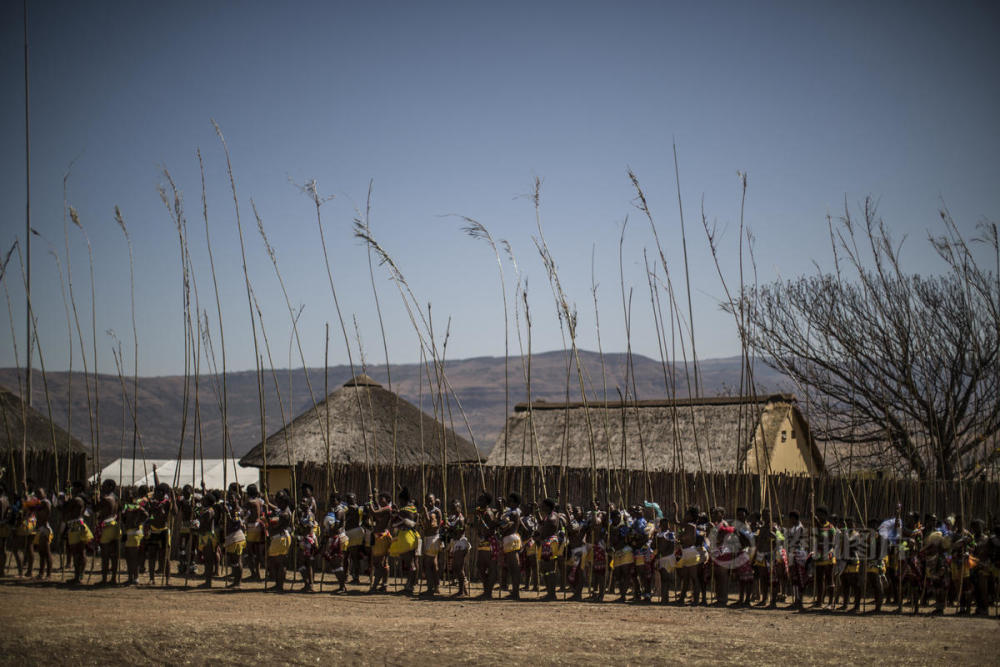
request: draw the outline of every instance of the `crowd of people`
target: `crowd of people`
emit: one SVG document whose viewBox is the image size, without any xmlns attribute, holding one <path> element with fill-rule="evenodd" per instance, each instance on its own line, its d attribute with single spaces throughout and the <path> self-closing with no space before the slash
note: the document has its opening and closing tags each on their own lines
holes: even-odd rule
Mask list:
<svg viewBox="0 0 1000 667">
<path fill-rule="evenodd" d="M 154 487 L 120 488 L 110 479 L 91 491 L 81 481 L 52 498 L 40 487 L 12 498 L 0 483 L 0 576 L 6 576 L 12 556 L 19 577 L 51 578 L 54 540 L 74 573 L 66 584 L 83 586 L 89 558 L 94 585 L 137 584 L 144 573 L 151 584 L 170 584 L 172 575 L 203 580 L 199 587 L 211 588 L 220 577 L 227 587 L 238 588 L 246 581 L 263 581 L 265 591 L 289 591 L 288 572 L 310 593 L 331 574 L 334 593 L 347 593 L 349 584 L 375 594 L 388 592 L 391 584 L 406 595 L 435 596 L 470 597 L 469 571 L 482 587 L 477 599 L 520 599 L 523 591 L 533 591 L 540 600 L 584 600 L 600 602 L 608 598 L 648 603 L 760 607 L 814 608 L 880 612 L 887 607 L 942 614 L 952 604 L 958 614 L 988 615 L 1000 597 L 1000 521 L 987 528 L 986 521 L 897 510 L 894 517 L 869 519 L 835 516 L 821 506 L 774 517 L 769 510 L 679 508 L 674 501 L 667 514 L 658 503 L 582 507 L 553 501 L 526 502 L 515 492 L 502 499 L 482 492 L 468 518 L 459 499 L 445 505 L 433 493 L 417 500 L 403 487 L 395 498 L 383 492 L 361 499 L 353 493 L 332 493 L 322 515 L 310 485 L 303 483 L 296 501 L 286 488 L 267 498 L 254 484 L 213 491 L 185 486 L 178 491 L 156 477 Z M 120 560 L 125 559 L 125 580 L 120 582 Z"/>
</svg>

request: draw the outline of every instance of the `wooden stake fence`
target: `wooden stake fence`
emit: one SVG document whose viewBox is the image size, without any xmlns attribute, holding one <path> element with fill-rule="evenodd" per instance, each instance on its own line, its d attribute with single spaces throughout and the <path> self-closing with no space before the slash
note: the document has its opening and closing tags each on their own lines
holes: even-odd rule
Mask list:
<svg viewBox="0 0 1000 667">
<path fill-rule="evenodd" d="M 716 473 L 627 470 L 613 470 L 612 475 L 624 475 L 622 486 L 628 506 L 652 499 L 665 508 L 686 497 L 689 503 L 707 511 L 713 500 L 731 512 L 750 499 L 764 499 L 763 488 L 766 483 L 771 504 L 786 514 L 791 510 L 809 513 L 809 491 L 814 488 L 816 506 L 855 508 L 857 499 L 861 513 L 884 519 L 895 516 L 896 502 L 902 503 L 904 511 L 934 512 L 940 517 L 960 511 L 964 491 L 966 525 L 974 518 L 985 518 L 1000 509 L 1000 482 L 983 480 L 953 482 L 863 477 L 814 477 L 802 476 L 779 474 L 764 476 L 753 473 Z M 428 466 L 423 469 L 427 491 L 452 498 L 464 498 L 463 488 L 478 488 L 480 477 L 478 464 L 472 463 L 451 463 L 447 467 L 447 490 L 442 487 L 440 466 Z M 608 470 L 597 470 L 596 486 L 590 469 L 568 468 L 563 473 L 563 487 L 569 495 L 559 501 L 587 505 L 595 487 L 602 507 L 607 505 Z M 542 497 L 542 480 L 536 466 L 482 467 L 486 488 L 503 490 L 500 485 L 505 478 L 510 490 L 518 490 L 524 485 L 529 496 Z M 359 464 L 332 464 L 332 477 L 337 489 L 362 494 L 368 485 L 365 465 Z M 314 486 L 318 500 L 328 498 L 326 463 L 297 465 L 296 478 Z M 422 489 L 421 467 L 399 465 L 394 478 L 398 488 Z M 372 486 L 380 490 L 392 490 L 392 471 L 384 466 L 373 476 Z M 546 487 L 555 490 L 562 468 L 550 465 L 541 471 Z M 648 481 L 652 498 L 641 497 Z M 619 503 L 616 491 L 610 501 Z"/>
</svg>

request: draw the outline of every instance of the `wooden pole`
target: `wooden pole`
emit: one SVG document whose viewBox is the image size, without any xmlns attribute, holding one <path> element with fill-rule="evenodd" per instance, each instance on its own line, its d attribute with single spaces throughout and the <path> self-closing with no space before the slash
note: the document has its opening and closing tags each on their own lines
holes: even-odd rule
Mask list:
<svg viewBox="0 0 1000 667">
<path fill-rule="evenodd" d="M 26 260 L 25 265 L 26 276 L 25 281 L 26 303 L 26 399 L 27 407 L 31 407 L 32 397 L 32 357 L 33 353 L 32 324 L 32 315 L 30 305 L 31 279 L 31 229 L 30 152 L 30 97 L 29 74 L 28 7 L 27 0 L 23 0 L 24 61 L 25 121 L 25 249 Z"/>
</svg>

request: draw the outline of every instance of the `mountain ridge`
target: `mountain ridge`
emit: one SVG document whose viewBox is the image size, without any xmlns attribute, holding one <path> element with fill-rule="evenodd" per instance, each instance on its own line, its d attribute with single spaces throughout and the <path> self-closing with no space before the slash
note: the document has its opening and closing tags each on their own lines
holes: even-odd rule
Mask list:
<svg viewBox="0 0 1000 667">
<path fill-rule="evenodd" d="M 184 375 L 147 376 L 138 378 L 137 438 L 133 439 L 132 415 L 123 399 L 118 375 L 99 374 L 101 462 L 132 454 L 154 458 L 173 458 L 178 455 L 184 409 Z M 477 445 L 484 456 L 489 453 L 513 405 L 528 400 L 521 357 L 512 355 L 508 359 L 509 400 L 505 413 L 504 357 L 487 355 L 446 361 L 446 375 L 473 429 L 471 439 L 455 399 L 451 400 L 452 427 Z M 324 384 L 331 392 L 350 379 L 350 367 L 342 365 L 323 367 L 264 370 L 266 436 L 270 434 L 323 398 Z M 228 422 L 232 451 L 239 458 L 261 440 L 260 411 L 256 370 L 245 370 L 226 373 Z M 70 414 L 69 431 L 90 450 L 92 446 L 89 413 L 82 372 L 46 372 L 53 420 L 65 428 Z M 608 400 L 618 399 L 618 390 L 625 394 L 627 353 L 604 353 L 602 374 L 601 354 L 579 350 L 589 400 L 603 401 L 605 380 Z M 531 354 L 531 400 L 566 401 L 568 352 L 557 350 Z M 223 433 L 218 384 L 214 376 L 202 375 L 199 382 L 201 441 L 205 457 L 221 457 Z M 739 356 L 699 360 L 699 377 L 703 396 L 739 394 L 741 364 Z M 392 391 L 433 415 L 426 370 L 418 374 L 419 364 L 391 364 Z M 633 353 L 634 383 L 630 372 L 628 394 L 643 399 L 668 397 L 661 361 Z M 753 371 L 758 394 L 793 390 L 789 379 L 759 361 Z M 195 413 L 193 381 L 191 377 L 187 422 L 184 426 L 184 458 L 191 458 Z M 32 405 L 45 415 L 49 412 L 40 370 L 33 370 Z M 18 369 L 0 368 L 0 384 L 18 394 Z M 688 397 L 684 363 L 675 363 L 676 397 Z M 575 363 L 568 364 L 569 400 L 581 400 Z M 354 369 L 367 374 L 389 389 L 384 364 Z M 307 372 L 314 394 L 310 396 L 306 381 Z M 124 383 L 131 394 L 131 380 Z"/>
</svg>

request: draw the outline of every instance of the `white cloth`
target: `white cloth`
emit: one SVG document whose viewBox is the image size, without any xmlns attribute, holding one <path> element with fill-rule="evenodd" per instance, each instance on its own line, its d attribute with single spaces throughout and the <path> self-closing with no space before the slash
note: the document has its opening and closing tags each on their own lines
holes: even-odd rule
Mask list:
<svg viewBox="0 0 1000 667">
<path fill-rule="evenodd" d="M 521 537 L 517 532 L 503 537 L 502 542 L 504 553 L 511 553 L 520 551 L 523 545 Z"/>
<path fill-rule="evenodd" d="M 682 557 L 681 561 L 678 565 L 681 567 L 687 567 L 697 565 L 706 562 L 707 554 L 704 548 L 691 546 L 692 547 L 687 547 L 682 550 Z"/>
<path fill-rule="evenodd" d="M 421 554 L 427 556 L 435 556 L 440 552 L 441 546 L 441 540 L 440 535 L 436 534 L 422 538 L 422 549 Z"/>
<path fill-rule="evenodd" d="M 362 527 L 356 527 L 347 531 L 347 535 L 349 540 L 349 546 L 354 547 L 361 546 L 365 543 L 367 535 L 366 534 L 367 531 Z"/>
<path fill-rule="evenodd" d="M 246 538 L 243 530 L 237 530 L 227 535 L 225 542 L 225 546 L 229 546 L 246 540 Z"/>
<path fill-rule="evenodd" d="M 666 570 L 668 572 L 674 571 L 677 567 L 677 557 L 673 554 L 670 555 L 659 557 L 657 564 L 658 569 Z"/>
</svg>

